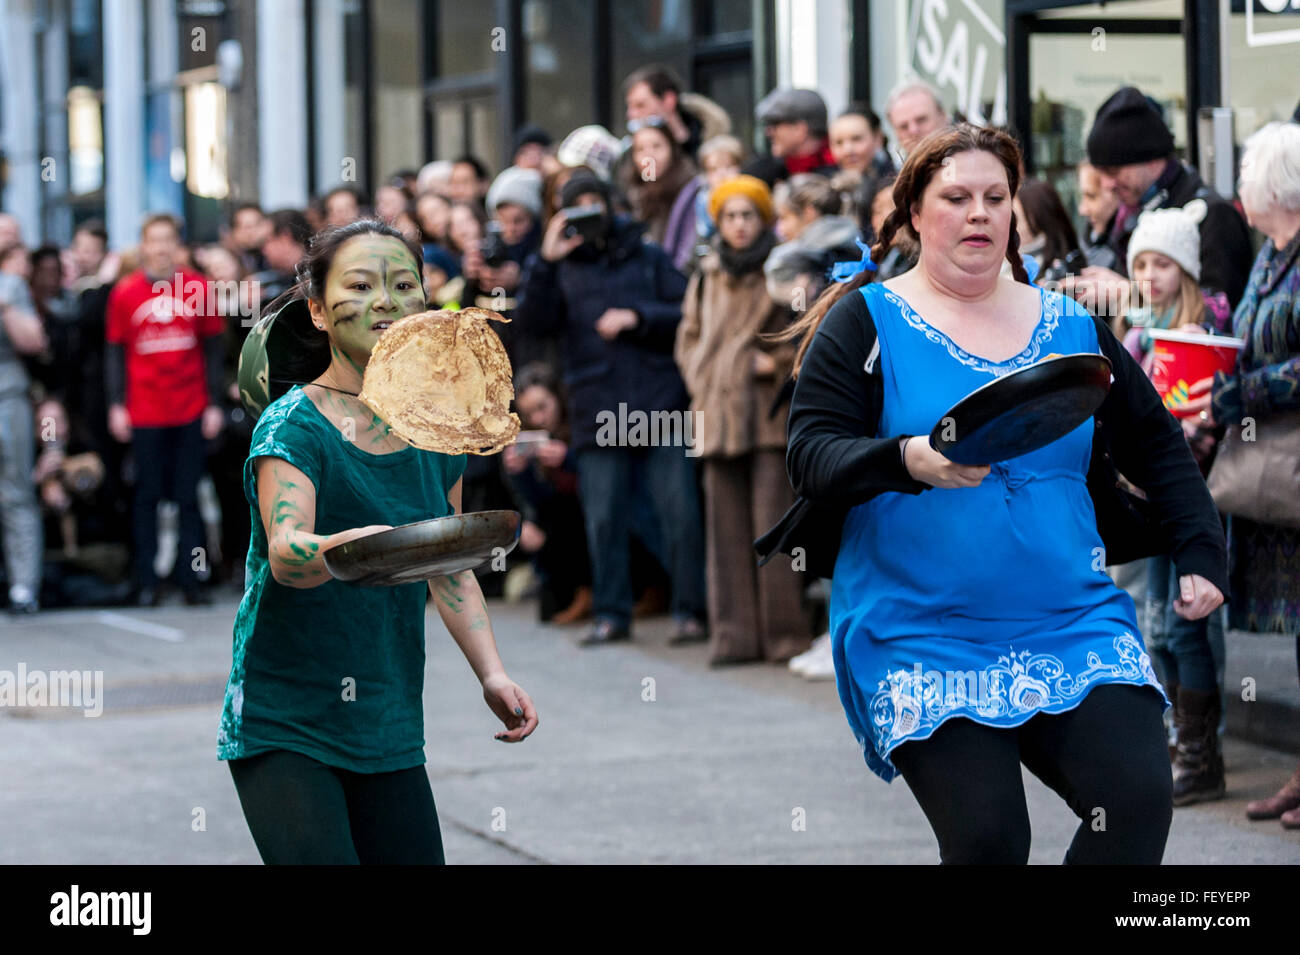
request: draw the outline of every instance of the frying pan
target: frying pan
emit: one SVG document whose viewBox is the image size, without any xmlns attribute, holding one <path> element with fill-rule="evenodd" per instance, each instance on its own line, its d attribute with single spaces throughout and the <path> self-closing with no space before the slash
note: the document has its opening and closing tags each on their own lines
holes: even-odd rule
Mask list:
<svg viewBox="0 0 1300 955">
<path fill-rule="evenodd" d="M 1092 417 L 1106 397 L 1112 379 L 1110 362 L 1101 354 L 1081 353 L 1048 358 L 1010 373 L 975 390 L 951 407 L 935 426 L 930 435 L 930 446 L 956 464 L 981 466 L 1024 455 L 1058 440 Z"/>
<path fill-rule="evenodd" d="M 407 524 L 358 538 L 330 548 L 323 555 L 326 566 L 334 577 L 355 584 L 369 586 L 393 586 L 450 575 L 474 568 L 492 559 L 498 547 L 502 555 L 511 551 L 518 542 L 522 520 L 518 512 L 506 510 L 487 510 L 455 515 Z"/>
</svg>

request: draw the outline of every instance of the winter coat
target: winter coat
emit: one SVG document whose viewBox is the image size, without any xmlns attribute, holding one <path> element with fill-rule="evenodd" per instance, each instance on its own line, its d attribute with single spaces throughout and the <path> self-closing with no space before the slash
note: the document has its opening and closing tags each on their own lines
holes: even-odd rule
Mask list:
<svg viewBox="0 0 1300 955">
<path fill-rule="evenodd" d="M 683 91 L 678 97 L 678 110 L 688 130 L 688 139 L 683 145 L 684 151 L 695 161 L 700 146 L 715 136 L 732 133 L 730 116 L 719 104 L 701 94 Z"/>
<path fill-rule="evenodd" d="M 759 339 L 758 334 L 777 332 L 787 327 L 791 314 L 768 297 L 764 275 L 761 268 L 737 277 L 723 269 L 716 251 L 701 258 L 699 270 L 691 277 L 683 307 L 683 318 L 677 334 L 675 356 L 691 397 L 696 452 L 703 457 L 732 457 L 764 449 L 784 449 L 788 406 L 783 406 L 775 417 L 768 414 L 793 365 L 796 346 L 794 342 L 774 343 Z M 755 354 L 761 350 L 771 355 L 778 365 L 773 375 L 756 378 L 752 369 Z"/>
<path fill-rule="evenodd" d="M 659 246 L 642 241 L 643 226 L 627 217 L 615 215 L 603 248 L 582 247 L 555 263 L 547 262 L 538 251 L 529 257 L 512 319 L 534 336 L 554 335 L 561 339 L 574 449 L 595 448 L 602 423 L 596 416 L 605 411 L 622 421 L 619 406 L 624 403 L 627 412 L 686 411 L 690 401 L 672 354 L 687 281 Z M 610 308 L 629 308 L 638 314 L 638 323 L 609 342 L 596 331 L 596 321 Z"/>
<path fill-rule="evenodd" d="M 1141 211 L 1182 207 L 1195 198 L 1204 198 L 1208 207 L 1207 214 L 1200 224 L 1201 271 L 1199 282 L 1202 287 L 1226 293 L 1232 308 L 1236 307 L 1243 295 L 1254 258 L 1248 226 L 1243 217 L 1231 203 L 1212 192 L 1196 171 L 1173 160 L 1156 182 L 1157 192 L 1140 210 L 1112 223 L 1108 244 L 1117 256 L 1116 270 L 1122 274 L 1126 272 L 1127 248 Z"/>
</svg>

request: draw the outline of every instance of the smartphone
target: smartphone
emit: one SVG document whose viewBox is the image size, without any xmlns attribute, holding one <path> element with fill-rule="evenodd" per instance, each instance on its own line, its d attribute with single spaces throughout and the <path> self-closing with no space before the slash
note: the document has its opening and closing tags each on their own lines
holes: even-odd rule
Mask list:
<svg viewBox="0 0 1300 955">
<path fill-rule="evenodd" d="M 532 457 L 540 444 L 550 440 L 549 432 L 545 430 L 523 430 L 516 436 L 515 445 L 519 452 L 526 457 Z"/>
</svg>

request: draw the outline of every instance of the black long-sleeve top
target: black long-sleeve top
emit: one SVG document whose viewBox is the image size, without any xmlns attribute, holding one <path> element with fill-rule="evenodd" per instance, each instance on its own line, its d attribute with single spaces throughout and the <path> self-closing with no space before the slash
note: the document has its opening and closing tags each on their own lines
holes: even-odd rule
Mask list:
<svg viewBox="0 0 1300 955">
<path fill-rule="evenodd" d="M 831 577 L 847 510 L 884 492 L 923 493 L 931 487 L 913 478 L 906 469 L 899 446 L 902 435 L 876 436 L 883 400 L 883 385 L 874 324 L 863 295 L 849 292 L 827 312 L 807 352 L 792 397 L 788 424 L 787 473 L 799 500 L 775 527 L 754 543 L 764 562 L 775 552 L 787 553 L 802 545 L 809 571 Z M 1103 404 L 1094 417 L 1096 424 L 1088 483 L 1110 564 L 1156 553 L 1171 553 L 1179 575 L 1197 574 L 1228 594 L 1226 547 L 1217 511 L 1178 422 L 1170 415 L 1140 367 L 1103 323 L 1094 319 L 1101 352 L 1110 360 L 1114 381 Z M 1147 494 L 1147 502 L 1128 500 L 1116 486 L 1116 470 Z"/>
</svg>

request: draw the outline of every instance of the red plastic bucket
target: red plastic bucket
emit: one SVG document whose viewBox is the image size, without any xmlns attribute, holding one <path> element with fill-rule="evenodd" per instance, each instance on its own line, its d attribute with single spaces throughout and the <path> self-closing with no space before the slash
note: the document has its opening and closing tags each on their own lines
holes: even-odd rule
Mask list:
<svg viewBox="0 0 1300 955">
<path fill-rule="evenodd" d="M 1151 329 L 1152 351 L 1151 379 L 1166 408 L 1176 416 L 1184 416 L 1188 413 L 1180 409 L 1188 402 L 1188 389 L 1195 383 L 1220 371 L 1231 373 L 1235 368 L 1239 352 L 1246 344 L 1241 339 L 1169 330 Z"/>
</svg>

